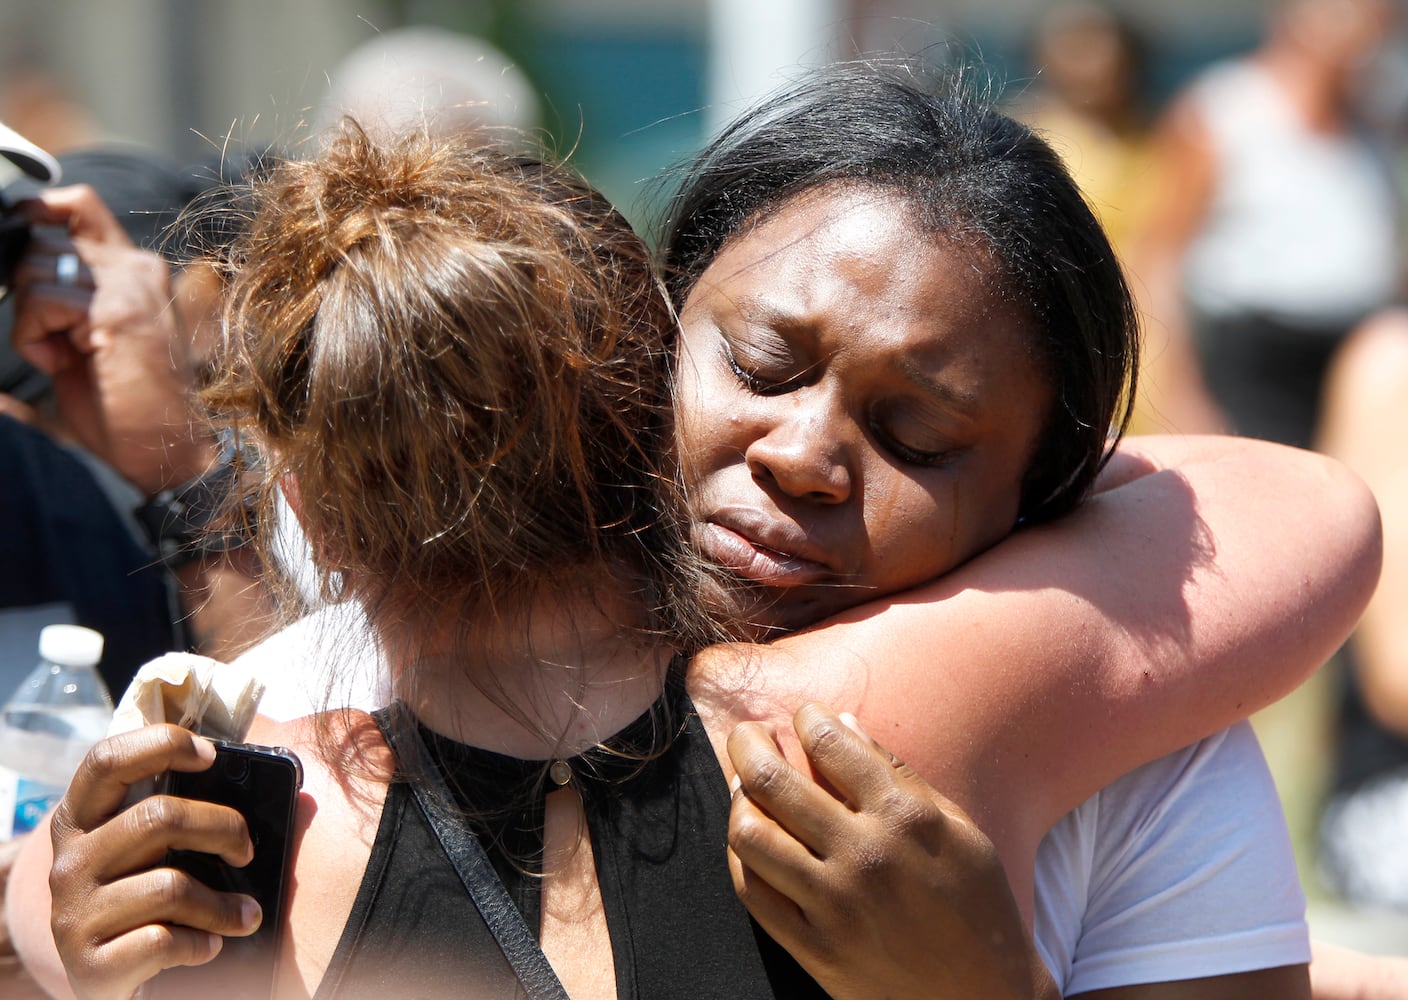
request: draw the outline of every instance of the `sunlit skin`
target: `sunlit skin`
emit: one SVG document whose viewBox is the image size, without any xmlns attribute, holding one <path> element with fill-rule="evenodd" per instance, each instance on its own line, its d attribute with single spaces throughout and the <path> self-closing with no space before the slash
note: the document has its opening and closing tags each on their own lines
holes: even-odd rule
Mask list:
<svg viewBox="0 0 1408 1000">
<path fill-rule="evenodd" d="M 896 592 L 940 575 L 1009 534 L 1017 517 L 1021 486 L 1054 396 L 1034 349 L 1033 325 L 992 275 L 995 265 L 981 247 L 957 244 L 908 223 L 913 211 L 903 197 L 885 190 L 851 185 L 808 191 L 726 246 L 701 276 L 685 302 L 675 406 L 679 453 L 692 498 L 693 538 L 701 552 L 745 582 L 757 598 L 744 613 L 765 629 L 796 629 L 880 594 Z"/>
</svg>

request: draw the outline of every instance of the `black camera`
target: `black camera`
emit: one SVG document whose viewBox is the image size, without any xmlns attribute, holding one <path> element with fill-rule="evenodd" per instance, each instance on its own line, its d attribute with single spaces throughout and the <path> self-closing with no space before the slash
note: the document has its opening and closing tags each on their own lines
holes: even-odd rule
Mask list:
<svg viewBox="0 0 1408 1000">
<path fill-rule="evenodd" d="M 9 293 L 15 270 L 24 254 L 30 239 L 30 227 L 26 218 L 18 212 L 0 194 L 0 299 Z"/>
</svg>

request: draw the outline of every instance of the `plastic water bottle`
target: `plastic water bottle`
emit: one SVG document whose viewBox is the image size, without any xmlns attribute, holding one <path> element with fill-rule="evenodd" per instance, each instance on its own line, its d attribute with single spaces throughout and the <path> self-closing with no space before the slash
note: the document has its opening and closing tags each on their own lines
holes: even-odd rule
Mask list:
<svg viewBox="0 0 1408 1000">
<path fill-rule="evenodd" d="M 29 832 L 62 796 L 84 755 L 106 732 L 113 715 L 113 700 L 96 669 L 102 654 L 104 637 L 94 630 L 72 625 L 51 625 L 42 629 L 39 642 L 40 662 L 0 710 L 0 841 Z"/>
</svg>

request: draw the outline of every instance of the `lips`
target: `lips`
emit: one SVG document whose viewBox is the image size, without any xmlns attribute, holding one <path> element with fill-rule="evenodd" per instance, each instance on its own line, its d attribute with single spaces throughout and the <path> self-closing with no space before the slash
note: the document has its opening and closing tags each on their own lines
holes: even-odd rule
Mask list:
<svg viewBox="0 0 1408 1000">
<path fill-rule="evenodd" d="M 804 586 L 835 578 L 837 574 L 829 565 L 818 558 L 814 549 L 794 527 L 765 522 L 745 523 L 745 519 L 730 518 L 727 525 L 716 515 L 695 529 L 696 541 L 705 556 L 721 566 L 746 579 L 771 586 L 784 587 Z"/>
</svg>

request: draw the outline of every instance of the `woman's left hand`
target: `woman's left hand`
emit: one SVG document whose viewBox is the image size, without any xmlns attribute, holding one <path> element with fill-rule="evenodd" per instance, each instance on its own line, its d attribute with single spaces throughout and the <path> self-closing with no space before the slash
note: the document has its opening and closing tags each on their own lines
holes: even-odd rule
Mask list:
<svg viewBox="0 0 1408 1000">
<path fill-rule="evenodd" d="M 728 752 L 738 775 L 729 826 L 730 862 L 738 895 L 755 918 L 834 998 L 913 997 L 1060 997 L 1024 926 L 993 845 L 967 815 L 848 721 L 815 703 L 797 710 L 793 725 L 817 777 L 805 774 L 787 761 L 763 723 L 740 724 L 729 737 Z"/>
</svg>

